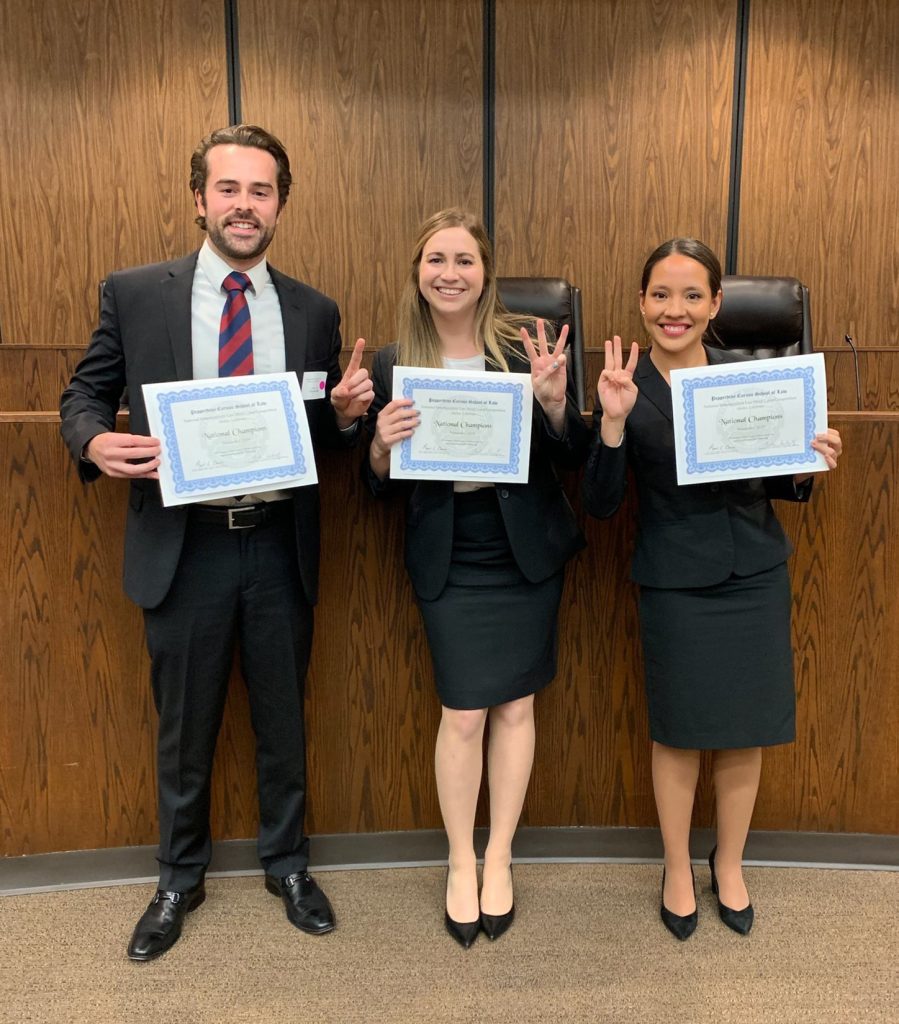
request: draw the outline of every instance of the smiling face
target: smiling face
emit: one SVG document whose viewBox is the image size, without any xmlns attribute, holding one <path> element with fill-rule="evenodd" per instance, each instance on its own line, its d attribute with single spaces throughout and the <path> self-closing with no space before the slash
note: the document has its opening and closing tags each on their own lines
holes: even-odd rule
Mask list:
<svg viewBox="0 0 899 1024">
<path fill-rule="evenodd" d="M 641 307 L 645 325 L 653 344 L 671 365 L 689 366 L 705 361 L 702 338 L 710 319 L 716 315 L 721 302 L 721 291 L 712 292 L 708 269 L 699 262 L 683 254 L 675 253 L 661 260 L 653 266 L 646 290 L 640 293 Z"/>
<path fill-rule="evenodd" d="M 234 269 L 245 270 L 256 264 L 272 240 L 279 217 L 276 162 L 269 153 L 255 147 L 236 145 L 218 145 L 209 149 L 206 155 L 207 174 L 204 192 L 195 191 L 195 200 L 199 213 L 206 218 L 206 229 L 211 246 Z"/>
<path fill-rule="evenodd" d="M 448 227 L 435 232 L 425 243 L 419 265 L 418 280 L 420 293 L 430 306 L 432 317 L 436 320 L 447 317 L 460 321 L 469 316 L 473 323 L 478 301 L 484 289 L 485 276 L 484 266 L 477 241 L 469 231 L 462 227 Z"/>
</svg>

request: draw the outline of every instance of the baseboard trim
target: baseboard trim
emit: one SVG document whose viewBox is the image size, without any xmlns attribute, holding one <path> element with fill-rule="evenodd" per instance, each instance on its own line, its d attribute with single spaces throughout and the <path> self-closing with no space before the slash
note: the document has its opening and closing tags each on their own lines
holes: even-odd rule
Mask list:
<svg viewBox="0 0 899 1024">
<path fill-rule="evenodd" d="M 155 847 L 142 846 L 31 855 L 0 860 L 0 895 L 6 895 L 154 882 L 157 877 Z M 899 836 L 864 834 L 757 831 L 750 834 L 745 859 L 749 865 L 868 870 L 899 870 Z M 653 863 L 661 861 L 662 849 L 658 828 L 550 828 L 522 827 L 515 836 L 514 857 L 520 862 Z M 446 839 L 442 829 L 358 834 L 331 834 L 311 837 L 310 867 L 316 871 L 425 866 L 444 863 L 447 855 Z M 209 877 L 261 874 L 253 840 L 233 840 L 214 843 Z M 715 840 L 711 829 L 693 831 L 690 850 L 697 862 L 703 862 Z M 486 842 L 486 829 L 477 829 L 476 847 L 480 856 Z"/>
</svg>

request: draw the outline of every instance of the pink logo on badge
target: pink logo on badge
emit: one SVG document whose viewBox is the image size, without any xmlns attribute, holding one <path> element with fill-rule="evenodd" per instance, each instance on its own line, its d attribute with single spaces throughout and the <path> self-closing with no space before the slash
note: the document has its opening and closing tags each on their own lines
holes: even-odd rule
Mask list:
<svg viewBox="0 0 899 1024">
<path fill-rule="evenodd" d="M 324 382 L 323 380 L 319 382 L 319 390 L 324 390 L 325 388 L 325 380 Z"/>
</svg>

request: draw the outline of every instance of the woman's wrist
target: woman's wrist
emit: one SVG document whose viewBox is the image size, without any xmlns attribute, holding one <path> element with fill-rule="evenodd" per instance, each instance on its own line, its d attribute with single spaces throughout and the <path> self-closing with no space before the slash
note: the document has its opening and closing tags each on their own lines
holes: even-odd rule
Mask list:
<svg viewBox="0 0 899 1024">
<path fill-rule="evenodd" d="M 622 441 L 626 423 L 626 417 L 614 419 L 604 415 L 601 422 L 600 436 L 604 444 L 609 447 L 619 447 Z"/>
</svg>

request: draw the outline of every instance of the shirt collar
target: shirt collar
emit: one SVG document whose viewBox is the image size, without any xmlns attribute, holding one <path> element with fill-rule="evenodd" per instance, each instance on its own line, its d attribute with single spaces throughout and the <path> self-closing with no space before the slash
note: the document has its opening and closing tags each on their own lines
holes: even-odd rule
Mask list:
<svg viewBox="0 0 899 1024">
<path fill-rule="evenodd" d="M 207 237 L 202 246 L 198 256 L 198 266 L 216 289 L 221 290 L 222 284 L 228 274 L 234 272 L 234 268 L 230 267 L 212 248 Z M 250 279 L 254 293 L 258 298 L 271 279 L 267 266 L 267 261 L 264 256 L 252 268 L 243 271 Z"/>
</svg>

